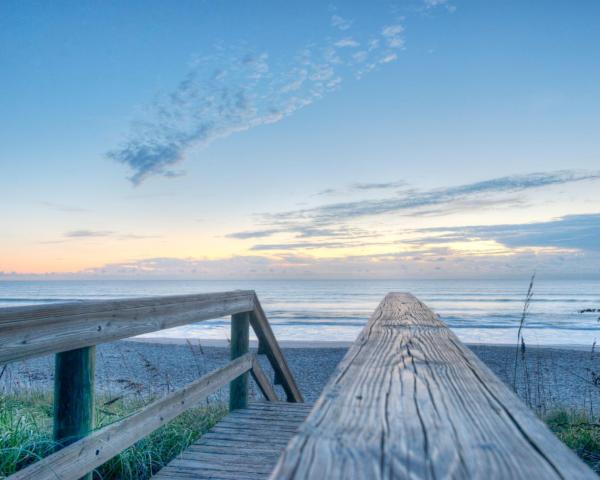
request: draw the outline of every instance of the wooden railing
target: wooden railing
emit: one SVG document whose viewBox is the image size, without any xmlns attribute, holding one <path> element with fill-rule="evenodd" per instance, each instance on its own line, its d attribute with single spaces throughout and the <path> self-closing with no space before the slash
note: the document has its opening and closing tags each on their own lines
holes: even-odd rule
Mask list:
<svg viewBox="0 0 600 480">
<path fill-rule="evenodd" d="M 580 459 L 553 435 L 550 431 L 453 333 L 430 309 L 410 294 L 390 293 L 384 298 L 355 342 L 336 369 L 308 417 L 288 444 L 270 480 L 349 479 L 589 479 L 598 478 Z"/>
<path fill-rule="evenodd" d="M 277 401 L 278 397 L 258 363 L 256 355 L 249 352 L 249 325 L 253 328 L 259 343 L 258 354 L 266 354 L 275 374 L 274 383 L 281 385 L 289 402 L 299 402 L 303 400 L 258 299 L 253 290 L 217 293 L 63 304 L 37 307 L 22 307 L 0 310 L 0 364 L 55 353 L 54 439 L 63 448 L 13 475 L 9 479 L 74 479 L 82 477 L 125 449 L 229 383 L 230 387 L 230 409 L 243 408 L 247 403 L 249 372 L 268 401 Z M 94 430 L 94 393 L 95 345 L 146 333 L 220 317 L 231 315 L 231 362 L 189 384 L 185 387 L 153 402 L 135 414 L 100 429 Z"/>
</svg>

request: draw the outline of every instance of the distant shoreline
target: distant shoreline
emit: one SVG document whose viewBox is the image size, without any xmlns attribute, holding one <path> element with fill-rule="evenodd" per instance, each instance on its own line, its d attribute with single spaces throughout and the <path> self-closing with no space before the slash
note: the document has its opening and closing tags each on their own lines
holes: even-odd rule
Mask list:
<svg viewBox="0 0 600 480">
<path fill-rule="evenodd" d="M 227 347 L 229 344 L 228 340 L 220 339 L 184 338 L 158 337 L 135 337 L 124 340 L 129 341 L 147 343 L 169 345 L 187 345 L 189 341 L 193 344 L 199 343 L 203 346 L 212 347 Z M 322 349 L 325 348 L 349 348 L 355 342 L 351 341 L 328 341 L 320 340 L 316 341 L 304 340 L 282 340 L 278 342 L 282 348 Z M 544 348 L 564 350 L 591 350 L 591 345 L 585 344 L 527 344 L 527 348 Z M 498 347 L 507 348 L 515 347 L 515 344 L 507 343 L 464 343 L 469 347 Z M 257 348 L 257 340 L 250 340 L 250 347 Z"/>
</svg>

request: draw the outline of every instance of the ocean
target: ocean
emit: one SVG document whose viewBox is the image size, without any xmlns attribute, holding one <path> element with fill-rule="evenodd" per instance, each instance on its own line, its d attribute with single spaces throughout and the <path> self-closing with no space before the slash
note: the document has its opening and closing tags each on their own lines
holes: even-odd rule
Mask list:
<svg viewBox="0 0 600 480">
<path fill-rule="evenodd" d="M 160 295 L 169 295 L 243 289 L 255 289 L 279 340 L 320 341 L 350 341 L 354 340 L 381 299 L 388 291 L 409 291 L 430 306 L 463 341 L 469 343 L 514 344 L 529 280 L 519 280 L 289 280 L 191 281 L 187 280 L 101 281 L 0 281 L 0 308 L 53 303 Z M 600 281 L 586 280 L 542 280 L 536 281 L 524 332 L 525 342 L 530 345 L 591 345 L 600 335 L 599 313 L 580 311 L 600 308 Z M 229 334 L 229 319 L 218 319 L 145 335 L 157 337 L 225 339 Z"/>
</svg>

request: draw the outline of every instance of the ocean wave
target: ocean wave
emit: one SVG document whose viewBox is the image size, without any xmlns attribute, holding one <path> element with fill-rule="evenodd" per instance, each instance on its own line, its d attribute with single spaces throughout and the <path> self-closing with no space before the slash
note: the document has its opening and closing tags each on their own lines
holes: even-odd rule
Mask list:
<svg viewBox="0 0 600 480">
<path fill-rule="evenodd" d="M 44 303 L 79 302 L 85 301 L 79 297 L 77 298 L 49 298 L 27 297 L 8 297 L 6 298 L 0 297 L 0 303 L 27 303 L 31 304 Z"/>
</svg>

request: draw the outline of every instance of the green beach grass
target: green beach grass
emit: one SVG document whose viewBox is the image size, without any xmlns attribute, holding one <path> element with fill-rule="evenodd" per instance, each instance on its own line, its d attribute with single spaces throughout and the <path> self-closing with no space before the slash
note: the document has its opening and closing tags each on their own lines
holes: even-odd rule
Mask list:
<svg viewBox="0 0 600 480">
<path fill-rule="evenodd" d="M 116 479 L 131 480 L 148 479 L 211 427 L 228 412 L 224 404 L 209 404 L 186 411 L 174 420 L 124 451 L 94 471 L 94 478 L 106 480 Z M 53 452 L 55 447 L 52 437 L 52 398 L 50 394 L 32 393 L 0 396 L 0 478 L 4 478 Z M 98 399 L 96 411 L 96 423 L 99 428 L 133 413 L 143 406 L 142 401 Z"/>
<path fill-rule="evenodd" d="M 544 417 L 544 421 L 563 443 L 576 452 L 578 456 L 588 464 L 596 473 L 600 474 L 600 418 L 592 418 L 586 412 L 563 409 L 553 411 Z"/>
</svg>

